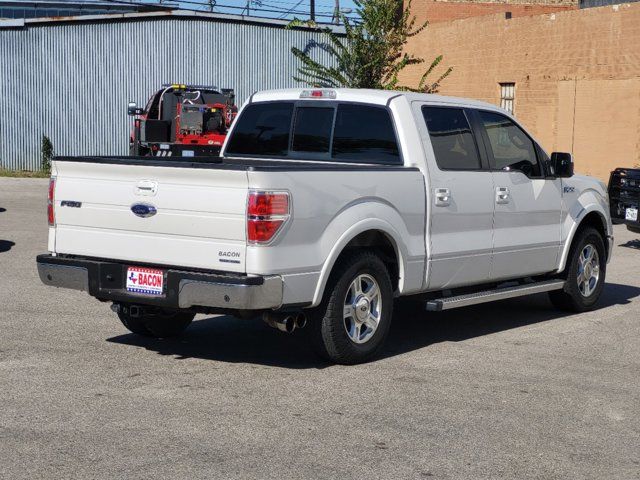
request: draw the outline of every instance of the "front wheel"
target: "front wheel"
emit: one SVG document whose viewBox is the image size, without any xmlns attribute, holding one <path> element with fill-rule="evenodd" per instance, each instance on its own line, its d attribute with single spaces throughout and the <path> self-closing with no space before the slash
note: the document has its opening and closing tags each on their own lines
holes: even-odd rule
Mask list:
<svg viewBox="0 0 640 480">
<path fill-rule="evenodd" d="M 582 312 L 594 309 L 604 287 L 606 270 L 606 251 L 603 238 L 597 230 L 591 228 L 587 228 L 579 232 L 569 255 L 566 268 L 566 283 L 563 290 L 549 292 L 550 299 L 555 306 L 564 310 Z"/>
<path fill-rule="evenodd" d="M 372 251 L 362 251 L 350 255 L 338 264 L 327 285 L 324 298 L 320 306 L 313 311 L 310 324 L 307 330 L 316 349 L 324 358 L 340 364 L 354 364 L 363 362 L 374 356 L 381 348 L 387 336 L 391 322 L 393 307 L 393 289 L 387 268 L 380 258 Z"/>
</svg>

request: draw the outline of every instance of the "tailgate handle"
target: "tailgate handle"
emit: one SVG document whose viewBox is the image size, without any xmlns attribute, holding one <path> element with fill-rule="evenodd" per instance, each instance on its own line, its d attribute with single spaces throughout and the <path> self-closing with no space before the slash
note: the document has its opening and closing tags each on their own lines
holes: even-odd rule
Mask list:
<svg viewBox="0 0 640 480">
<path fill-rule="evenodd" d="M 158 184 L 156 181 L 148 180 L 141 180 L 136 186 L 135 192 L 137 195 L 152 196 L 156 195 L 158 186 Z"/>
</svg>

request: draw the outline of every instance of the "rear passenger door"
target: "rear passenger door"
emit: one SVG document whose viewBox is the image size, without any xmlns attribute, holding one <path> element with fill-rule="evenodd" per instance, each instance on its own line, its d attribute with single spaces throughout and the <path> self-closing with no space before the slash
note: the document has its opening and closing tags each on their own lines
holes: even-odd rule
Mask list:
<svg viewBox="0 0 640 480">
<path fill-rule="evenodd" d="M 561 240 L 561 215 L 562 189 L 561 180 L 546 176 L 546 153 L 512 119 L 498 112 L 477 110 L 478 125 L 487 153 L 495 186 L 494 245 L 494 257 L 492 262 L 491 279 L 496 280 L 514 278 L 550 272 L 556 268 Z"/>
<path fill-rule="evenodd" d="M 459 107 L 424 105 L 419 105 L 419 114 L 425 121 L 419 123 L 424 130 L 423 136 L 428 172 L 428 216 L 430 220 L 427 238 L 427 248 L 429 260 L 427 285 L 429 289 L 442 289 L 486 282 L 489 275 L 492 251 L 493 192 L 494 188 L 491 174 L 471 128 L 470 111 Z"/>
</svg>

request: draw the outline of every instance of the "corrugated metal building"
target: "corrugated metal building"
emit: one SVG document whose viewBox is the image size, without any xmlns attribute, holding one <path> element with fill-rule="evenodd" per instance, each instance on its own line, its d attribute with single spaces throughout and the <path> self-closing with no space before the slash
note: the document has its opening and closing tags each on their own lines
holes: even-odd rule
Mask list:
<svg viewBox="0 0 640 480">
<path fill-rule="evenodd" d="M 586 8 L 595 8 L 605 6 L 617 5 L 627 3 L 638 2 L 639 0 L 579 0 L 579 6 L 581 9 Z"/>
<path fill-rule="evenodd" d="M 52 141 L 56 155 L 127 154 L 131 121 L 126 114 L 127 101 L 132 100 L 143 105 L 150 94 L 164 83 L 208 84 L 236 89 L 237 103 L 242 103 L 256 90 L 297 86 L 292 79 L 298 64 L 290 52 L 291 46 L 311 49 L 318 58 L 328 61 L 328 54 L 319 46 L 323 39 L 319 32 L 303 29 L 287 30 L 287 22 L 238 16 L 180 11 L 74 17 L 70 18 L 13 20 L 0 22 L 0 164 L 3 168 L 33 170 L 38 169 L 41 137 L 46 134 Z"/>
<path fill-rule="evenodd" d="M 178 7 L 158 4 L 128 4 L 124 1 L 120 3 L 97 0 L 0 0 L 0 19 L 15 18 L 32 18 L 89 15 L 143 12 L 172 10 Z"/>
</svg>

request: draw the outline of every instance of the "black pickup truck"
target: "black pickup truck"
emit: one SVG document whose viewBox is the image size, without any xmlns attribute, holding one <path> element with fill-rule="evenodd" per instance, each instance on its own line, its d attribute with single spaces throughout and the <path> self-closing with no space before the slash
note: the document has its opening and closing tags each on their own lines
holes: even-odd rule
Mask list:
<svg viewBox="0 0 640 480">
<path fill-rule="evenodd" d="M 640 223 L 638 215 L 640 208 L 640 169 L 626 168 L 618 168 L 611 172 L 608 190 L 610 201 L 610 211 L 613 224 L 625 224 L 629 230 L 636 233 L 640 233 Z"/>
</svg>

